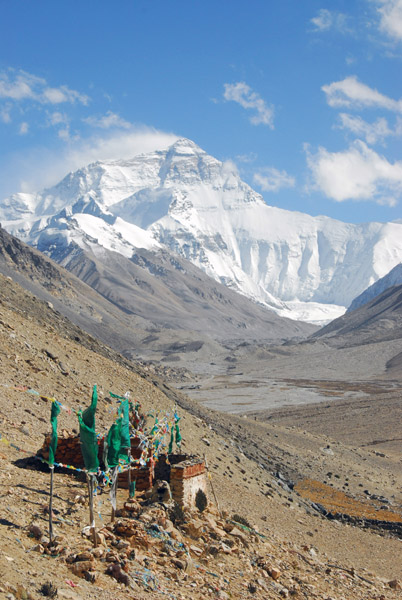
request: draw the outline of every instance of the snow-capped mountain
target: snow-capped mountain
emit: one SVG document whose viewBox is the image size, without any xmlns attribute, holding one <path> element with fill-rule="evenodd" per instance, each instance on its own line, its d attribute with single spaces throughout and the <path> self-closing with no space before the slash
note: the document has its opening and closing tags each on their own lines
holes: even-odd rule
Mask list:
<svg viewBox="0 0 402 600">
<path fill-rule="evenodd" d="M 137 248 L 155 249 L 166 248 L 184 257 L 216 280 L 285 316 L 312 322 L 327 321 L 340 315 L 355 297 L 398 264 L 402 257 L 402 223 L 386 223 L 348 224 L 325 217 L 316 217 L 268 206 L 262 197 L 241 180 L 233 165 L 223 163 L 210 156 L 190 140 L 180 139 L 166 150 L 136 156 L 132 159 L 95 163 L 68 175 L 57 185 L 38 194 L 15 194 L 0 204 L 0 219 L 6 229 L 62 263 L 75 244 L 83 248 L 104 247 L 130 257 Z"/>
</svg>

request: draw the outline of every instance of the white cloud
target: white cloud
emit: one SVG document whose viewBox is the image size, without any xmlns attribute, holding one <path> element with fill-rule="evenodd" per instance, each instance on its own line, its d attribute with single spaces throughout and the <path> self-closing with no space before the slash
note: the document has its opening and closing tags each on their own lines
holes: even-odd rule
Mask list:
<svg viewBox="0 0 402 600">
<path fill-rule="evenodd" d="M 49 125 L 55 126 L 65 124 L 69 122 L 69 120 L 66 114 L 58 111 L 56 111 L 52 113 L 48 113 L 48 119 Z"/>
<path fill-rule="evenodd" d="M 118 114 L 111 112 L 113 111 L 109 111 L 101 117 L 94 117 L 94 116 L 83 119 L 83 121 L 94 127 L 98 127 L 104 129 L 117 128 L 130 129 L 132 126 L 132 124 L 122 118 Z"/>
<path fill-rule="evenodd" d="M 380 29 L 385 32 L 389 36 L 397 40 L 402 40 L 402 0 L 376 0 L 380 7 L 378 10 L 380 14 Z"/>
<path fill-rule="evenodd" d="M 239 82 L 232 84 L 224 84 L 224 98 L 228 101 L 235 101 L 247 110 L 253 110 L 257 113 L 250 118 L 250 122 L 255 125 L 261 124 L 266 125 L 273 129 L 273 123 L 274 111 L 273 107 L 266 104 L 265 100 L 261 98 L 259 94 L 255 92 L 244 82 Z"/>
<path fill-rule="evenodd" d="M 253 179 L 254 183 L 260 187 L 263 191 L 276 192 L 285 187 L 287 188 L 295 186 L 295 179 L 284 170 L 280 171 L 278 169 L 271 167 L 265 167 L 254 174 Z"/>
<path fill-rule="evenodd" d="M 346 15 L 342 13 L 336 11 L 332 11 L 325 9 L 320 9 L 317 16 L 311 19 L 311 23 L 314 25 L 315 31 L 321 31 L 319 32 L 328 31 L 331 29 L 335 29 L 343 33 L 348 32 L 349 30 L 347 23 L 348 20 Z"/>
<path fill-rule="evenodd" d="M 352 108 L 367 107 L 373 107 L 382 108 L 396 112 L 402 112 L 402 100 L 395 100 L 386 96 L 364 84 L 358 81 L 355 76 L 350 76 L 341 81 L 334 82 L 321 88 L 326 95 L 328 104 L 332 107 L 348 107 Z"/>
<path fill-rule="evenodd" d="M 96 136 L 83 140 L 69 137 L 69 130 L 59 134 L 70 142 L 61 150 L 56 152 L 43 148 L 38 148 L 22 153 L 18 156 L 13 155 L 12 162 L 2 164 L 0 168 L 0 198 L 12 193 L 20 191 L 23 183 L 25 191 L 33 192 L 55 184 L 59 181 L 68 173 L 97 160 L 107 160 L 128 159 L 139 154 L 166 148 L 177 140 L 178 136 L 143 126 L 130 131 L 100 136 Z M 20 180 L 23 173 L 24 183 Z"/>
<path fill-rule="evenodd" d="M 15 102 L 20 102 L 26 100 L 30 100 L 42 104 L 79 103 L 86 105 L 89 103 L 89 97 L 69 88 L 65 85 L 58 87 L 49 87 L 45 79 L 36 76 L 21 70 L 10 69 L 0 73 L 0 98 L 6 98 Z"/>
<path fill-rule="evenodd" d="M 11 122 L 11 113 L 10 115 L 11 110 L 11 106 L 5 106 L 0 108 L 0 119 L 3 123 L 7 124 Z"/>
<path fill-rule="evenodd" d="M 136 155 L 143 153 L 150 152 L 157 149 L 163 149 L 174 143 L 179 138 L 176 135 L 159 131 L 152 128 L 142 127 L 131 131 L 118 134 L 112 134 L 108 136 L 94 136 L 87 140 L 83 140 L 75 147 L 70 149 L 68 153 L 67 160 L 77 168 L 96 160 L 110 160 L 122 158 L 129 159 Z"/>
<path fill-rule="evenodd" d="M 70 128 L 68 124 L 64 125 L 66 126 L 60 128 L 57 133 L 58 137 L 63 140 L 63 141 L 68 142 L 71 140 Z"/>
<path fill-rule="evenodd" d="M 257 154 L 253 152 L 251 152 L 247 154 L 238 155 L 235 157 L 236 161 L 240 163 L 250 163 L 254 162 L 257 158 Z"/>
<path fill-rule="evenodd" d="M 22 122 L 20 125 L 19 129 L 19 133 L 20 135 L 24 135 L 28 133 L 29 127 L 28 123 L 26 122 Z"/>
<path fill-rule="evenodd" d="M 307 148 L 307 162 L 312 174 L 315 187 L 323 192 L 327 197 L 339 202 L 350 200 L 369 200 L 381 204 L 396 205 L 396 199 L 402 192 L 402 161 L 391 163 L 371 149 L 363 141 L 356 141 L 345 151 L 332 153 L 321 147 L 316 154 L 310 154 Z"/>
<path fill-rule="evenodd" d="M 394 136 L 402 136 L 402 121 L 398 116 L 396 128 L 393 130 L 389 128 L 388 121 L 384 118 L 379 118 L 373 123 L 369 123 L 365 121 L 360 117 L 351 115 L 346 113 L 341 113 L 339 116 L 340 123 L 339 128 L 348 130 L 357 136 L 362 137 L 370 144 L 375 144 L 379 142 L 383 142 L 387 137 Z"/>
</svg>

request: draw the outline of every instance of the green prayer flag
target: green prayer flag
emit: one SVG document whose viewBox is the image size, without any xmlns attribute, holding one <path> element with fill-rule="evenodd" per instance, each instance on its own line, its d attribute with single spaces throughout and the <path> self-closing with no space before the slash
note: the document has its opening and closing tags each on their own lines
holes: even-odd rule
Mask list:
<svg viewBox="0 0 402 600">
<path fill-rule="evenodd" d="M 175 441 L 177 446 L 180 447 L 182 438 L 180 431 L 178 421 L 180 420 L 179 418 L 176 422 L 175 429 L 176 434 L 175 435 Z"/>
<path fill-rule="evenodd" d="M 127 449 L 131 448 L 130 432 L 129 421 L 129 400 L 125 399 L 121 404 L 119 408 L 119 416 L 121 416 L 121 449 Z"/>
<path fill-rule="evenodd" d="M 153 427 L 149 435 L 151 436 L 155 434 L 158 430 L 158 426 L 159 422 L 158 423 L 158 418 L 156 415 L 155 420 L 155 422 Z"/>
<path fill-rule="evenodd" d="M 80 435 L 81 449 L 86 469 L 90 472 L 96 472 L 99 466 L 98 453 L 98 447 L 95 429 L 95 415 L 97 404 L 97 389 L 95 384 L 93 389 L 91 405 L 82 413 L 78 413 L 78 417 L 80 428 Z"/>
<path fill-rule="evenodd" d="M 174 430 L 172 425 L 171 430 L 171 434 L 170 441 L 168 449 L 168 454 L 171 454 L 173 451 L 174 433 Z"/>
<path fill-rule="evenodd" d="M 52 432 L 49 448 L 49 463 L 51 466 L 54 465 L 57 446 L 58 441 L 57 428 L 57 418 L 60 411 L 60 407 L 58 403 L 52 402 L 50 422 L 51 422 Z"/>
<path fill-rule="evenodd" d="M 118 418 L 112 425 L 109 430 L 107 437 L 107 453 L 106 460 L 108 468 L 113 468 L 118 466 L 121 449 L 121 435 L 122 419 Z"/>
</svg>

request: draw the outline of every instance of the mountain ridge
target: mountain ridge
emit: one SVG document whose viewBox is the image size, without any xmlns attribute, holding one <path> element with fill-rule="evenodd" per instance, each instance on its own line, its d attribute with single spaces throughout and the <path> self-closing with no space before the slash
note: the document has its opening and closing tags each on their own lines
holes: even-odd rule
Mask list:
<svg viewBox="0 0 402 600">
<path fill-rule="evenodd" d="M 358 309 L 359 308 L 385 291 L 390 287 L 397 285 L 402 284 L 402 263 L 399 263 L 387 274 L 369 287 L 360 295 L 354 299 L 347 312 Z"/>
</svg>

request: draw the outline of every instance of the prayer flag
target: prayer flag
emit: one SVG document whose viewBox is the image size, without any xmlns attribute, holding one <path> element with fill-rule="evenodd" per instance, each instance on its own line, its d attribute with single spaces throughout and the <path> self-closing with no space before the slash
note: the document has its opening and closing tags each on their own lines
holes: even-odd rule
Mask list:
<svg viewBox="0 0 402 600">
<path fill-rule="evenodd" d="M 51 466 L 54 465 L 57 446 L 58 441 L 57 428 L 57 418 L 60 411 L 60 407 L 58 403 L 52 402 L 50 422 L 51 422 L 52 431 L 50 443 L 49 448 L 49 463 Z"/>
<path fill-rule="evenodd" d="M 93 389 L 91 405 L 82 413 L 80 412 L 78 416 L 80 428 L 80 435 L 81 449 L 86 469 L 88 471 L 93 473 L 97 471 L 99 467 L 98 452 L 98 447 L 95 429 L 95 415 L 97 404 L 97 388 L 95 384 Z"/>
</svg>

